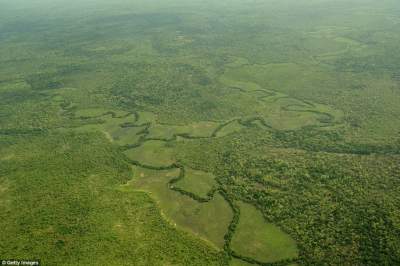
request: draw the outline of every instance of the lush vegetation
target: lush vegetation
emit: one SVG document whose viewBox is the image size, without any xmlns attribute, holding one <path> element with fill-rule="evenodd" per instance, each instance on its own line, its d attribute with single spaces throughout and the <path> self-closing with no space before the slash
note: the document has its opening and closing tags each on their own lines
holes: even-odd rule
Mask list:
<svg viewBox="0 0 400 266">
<path fill-rule="evenodd" d="M 298 253 L 296 245 L 293 240 L 276 226 L 270 223 L 265 223 L 264 217 L 262 216 L 261 212 L 251 205 L 243 203 L 239 205 L 240 213 L 239 222 L 232 240 L 232 250 L 238 254 L 247 257 L 256 259 L 260 261 L 272 262 L 284 259 L 296 258 Z"/>
<path fill-rule="evenodd" d="M 40 258 L 44 265 L 263 265 L 400 265 L 400 4 L 394 0 L 372 1 L 342 0 L 286 1 L 182 1 L 124 1 L 4 0 L 0 5 L 0 258 Z"/>
</svg>

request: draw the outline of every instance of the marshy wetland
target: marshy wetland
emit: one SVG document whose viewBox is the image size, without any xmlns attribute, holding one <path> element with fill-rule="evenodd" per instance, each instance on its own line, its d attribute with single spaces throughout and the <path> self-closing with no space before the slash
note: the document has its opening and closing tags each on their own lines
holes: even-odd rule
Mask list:
<svg viewBox="0 0 400 266">
<path fill-rule="evenodd" d="M 0 259 L 37 258 L 45 265 L 160 265 L 253 265 L 276 266 L 314 265 L 400 265 L 400 6 L 398 1 L 319 0 L 249 1 L 224 0 L 220 1 L 146 1 L 138 0 L 38 1 L 7 0 L 0 3 L 0 182 Z"/>
</svg>

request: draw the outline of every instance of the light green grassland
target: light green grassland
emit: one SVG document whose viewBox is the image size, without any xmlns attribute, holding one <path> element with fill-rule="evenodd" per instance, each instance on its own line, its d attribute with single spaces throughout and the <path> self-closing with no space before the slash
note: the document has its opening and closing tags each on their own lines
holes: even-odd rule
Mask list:
<svg viewBox="0 0 400 266">
<path fill-rule="evenodd" d="M 171 170 L 159 171 L 151 170 L 139 167 L 133 167 L 134 177 L 134 182 L 131 183 L 134 189 L 138 189 L 148 191 L 152 197 L 156 200 L 162 211 L 171 222 L 179 227 L 189 231 L 200 237 L 209 241 L 218 248 L 222 248 L 224 241 L 224 237 L 228 226 L 232 218 L 232 212 L 227 202 L 218 194 L 211 201 L 204 203 L 199 203 L 189 197 L 182 195 L 177 192 L 170 189 L 167 185 L 168 181 L 175 177 L 179 174 L 177 170 Z"/>
<path fill-rule="evenodd" d="M 127 127 L 125 128 L 120 128 L 112 133 L 112 135 L 113 141 L 119 145 L 124 145 L 133 144 L 137 143 L 142 135 L 141 132 L 143 131 L 144 127 Z"/>
<path fill-rule="evenodd" d="M 75 114 L 76 117 L 84 118 L 88 118 L 97 117 L 101 116 L 107 113 L 109 110 L 98 108 L 92 108 L 90 109 L 79 109 Z M 113 111 L 117 117 L 127 115 L 127 112 L 121 111 Z"/>
<path fill-rule="evenodd" d="M 193 193 L 204 198 L 206 197 L 208 192 L 216 185 L 215 178 L 213 174 L 202 171 L 196 170 L 189 168 L 185 168 L 185 177 L 177 182 L 176 186 Z"/>
<path fill-rule="evenodd" d="M 243 103 L 246 97 L 253 97 L 252 103 L 248 105 L 247 109 L 252 109 L 251 114 L 260 116 L 272 127 L 279 130 L 287 130 L 298 129 L 307 126 L 331 126 L 335 123 L 343 123 L 343 114 L 340 110 L 336 110 L 328 105 L 319 104 L 294 98 L 286 94 L 279 92 L 279 87 L 268 86 L 262 87 L 249 79 L 245 79 L 241 73 L 241 68 L 234 68 L 227 71 L 220 80 L 223 84 L 240 89 L 236 91 L 237 95 L 238 101 Z"/>
<path fill-rule="evenodd" d="M 182 134 L 192 137 L 210 137 L 214 131 L 218 127 L 218 123 L 213 122 L 201 121 L 203 122 L 194 123 L 183 126 L 171 125 L 155 124 L 149 129 L 149 133 L 148 138 L 172 139 L 175 135 Z"/>
<path fill-rule="evenodd" d="M 239 122 L 235 120 L 222 127 L 222 129 L 221 129 L 217 132 L 216 137 L 222 137 L 233 133 L 237 133 L 238 132 L 244 128 Z"/>
<path fill-rule="evenodd" d="M 232 266 L 250 266 L 255 264 L 249 263 L 239 259 L 234 258 L 230 261 L 229 265 Z"/>
<path fill-rule="evenodd" d="M 167 146 L 167 143 L 164 141 L 154 140 L 144 142 L 141 146 L 127 150 L 125 153 L 129 158 L 140 163 L 144 165 L 157 166 L 157 167 L 162 166 L 168 166 L 175 162 L 174 157 L 174 153 L 172 148 Z"/>
<path fill-rule="evenodd" d="M 141 111 L 139 112 L 138 113 L 138 119 L 137 124 L 140 125 L 147 123 L 155 123 L 157 120 L 157 116 L 153 113 L 145 111 Z"/>
<path fill-rule="evenodd" d="M 102 132 L 111 142 L 115 142 L 120 145 L 133 144 L 137 142 L 140 137 L 140 133 L 145 127 L 123 127 L 124 124 L 134 124 L 136 120 L 133 114 L 129 114 L 124 112 L 112 111 L 115 115 L 107 114 L 110 111 L 99 109 L 86 109 L 81 112 L 75 113 L 75 116 L 84 120 L 80 121 L 87 124 L 80 126 L 74 129 L 78 132 Z M 89 120 L 85 121 L 86 119 L 92 117 L 96 119 L 96 120 L 92 122 Z M 122 117 L 114 117 L 119 115 Z"/>
<path fill-rule="evenodd" d="M 180 134 L 184 133 L 188 131 L 188 128 L 185 126 L 178 126 L 160 125 L 154 125 L 149 129 L 149 133 L 150 132 L 148 136 L 149 138 L 166 139 L 168 140 L 173 138 L 175 134 Z"/>
<path fill-rule="evenodd" d="M 243 203 L 239 203 L 240 211 L 240 217 L 238 226 L 232 240 L 232 249 L 239 254 L 243 256 L 254 258 L 260 261 L 267 262 L 275 262 L 281 260 L 294 258 L 298 256 L 298 250 L 295 241 L 288 235 L 273 224 L 266 222 L 261 212 L 251 205 Z"/>
<path fill-rule="evenodd" d="M 302 64 L 284 63 L 284 64 L 250 65 L 229 69 L 225 74 L 224 81 L 231 79 L 238 79 L 243 82 L 256 82 L 266 89 L 276 91 L 288 96 L 308 100 L 318 104 L 313 108 L 335 116 L 335 122 L 342 122 L 343 118 L 356 127 L 352 129 L 347 129 L 347 139 L 357 142 L 364 143 L 369 141 L 380 142 L 390 141 L 389 136 L 395 134 L 400 128 L 390 122 L 394 117 L 395 112 L 400 114 L 400 108 L 392 103 L 400 100 L 399 90 L 393 89 L 397 86 L 391 79 L 384 75 L 377 79 L 373 79 L 370 75 L 360 76 L 350 73 L 333 73 L 329 70 L 322 71 L 318 68 L 312 67 L 305 68 Z M 316 121 L 308 121 L 304 116 L 298 120 L 289 116 L 286 122 L 284 116 L 274 116 L 271 122 L 278 121 L 282 117 L 283 129 L 290 127 L 295 128 L 302 124 L 312 124 Z M 382 110 L 382 112 L 371 112 L 366 109 Z M 280 128 L 280 123 L 272 123 L 275 127 Z M 380 115 L 384 113 L 388 115 Z"/>
</svg>

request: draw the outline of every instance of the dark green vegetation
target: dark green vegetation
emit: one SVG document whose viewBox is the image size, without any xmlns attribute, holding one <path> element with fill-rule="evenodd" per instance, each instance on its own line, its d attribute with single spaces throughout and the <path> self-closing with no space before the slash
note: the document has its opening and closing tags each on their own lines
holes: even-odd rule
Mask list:
<svg viewBox="0 0 400 266">
<path fill-rule="evenodd" d="M 40 258 L 45 265 L 120 265 L 400 265 L 400 19 L 400 4 L 395 0 L 373 1 L 344 0 L 286 1 L 102 1 L 7 1 L 0 2 L 0 248 L 0 258 Z"/>
<path fill-rule="evenodd" d="M 0 225 L 2 229 L 0 245 L 1 255 L 10 258 L 40 258 L 45 265 L 98 265 L 108 261 L 111 266 L 124 264 L 137 265 L 179 264 L 186 265 L 192 263 L 220 265 L 223 261 L 220 255 L 192 237 L 173 228 L 163 220 L 154 202 L 144 192 L 136 192 L 121 186 L 131 178 L 131 170 L 118 150 L 111 146 L 101 134 L 62 134 L 41 132 L 38 137 L 32 134 L 2 138 L 1 185 L 1 204 Z"/>
</svg>

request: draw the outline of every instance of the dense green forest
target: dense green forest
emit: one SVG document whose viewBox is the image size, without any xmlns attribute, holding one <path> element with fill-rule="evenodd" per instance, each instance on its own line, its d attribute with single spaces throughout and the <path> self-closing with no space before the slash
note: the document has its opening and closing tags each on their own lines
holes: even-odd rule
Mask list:
<svg viewBox="0 0 400 266">
<path fill-rule="evenodd" d="M 195 0 L 116 0 L 52 1 L 2 0 L 0 8 L 0 259 L 39 259 L 42 265 L 251 265 L 278 266 L 321 265 L 400 265 L 400 2 L 393 0 L 374 1 L 370 0 L 242 0 L 201 1 Z"/>
</svg>

